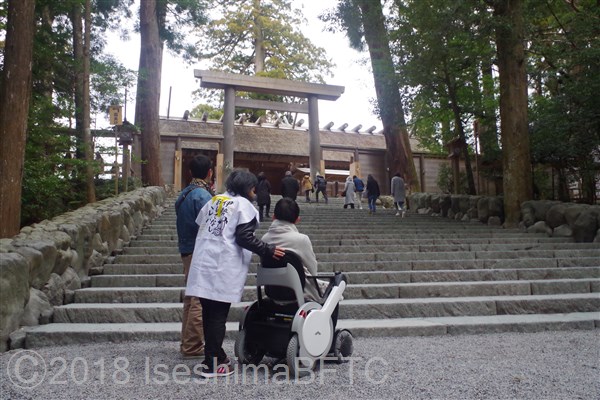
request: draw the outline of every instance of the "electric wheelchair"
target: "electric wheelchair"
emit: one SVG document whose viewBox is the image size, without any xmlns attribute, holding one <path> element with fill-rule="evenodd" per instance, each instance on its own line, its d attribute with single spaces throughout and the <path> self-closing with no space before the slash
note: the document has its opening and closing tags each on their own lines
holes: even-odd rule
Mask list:
<svg viewBox="0 0 600 400">
<path fill-rule="evenodd" d="M 284 256 L 278 260 L 263 258 L 257 269 L 257 300 L 245 309 L 240 321 L 239 330 L 234 349 L 238 361 L 243 364 L 259 364 L 265 355 L 280 360 L 285 359 L 289 372 L 289 376 L 301 376 L 316 367 L 317 361 L 328 356 L 340 363 L 352 355 L 353 349 L 353 337 L 347 329 L 335 330 L 339 304 L 346 286 L 346 277 L 338 271 L 334 274 L 320 274 L 316 277 L 306 276 L 300 259 L 294 252 L 286 251 Z M 305 301 L 303 290 L 307 279 L 329 279 L 329 284 L 323 294 L 320 289 L 321 301 Z"/>
</svg>

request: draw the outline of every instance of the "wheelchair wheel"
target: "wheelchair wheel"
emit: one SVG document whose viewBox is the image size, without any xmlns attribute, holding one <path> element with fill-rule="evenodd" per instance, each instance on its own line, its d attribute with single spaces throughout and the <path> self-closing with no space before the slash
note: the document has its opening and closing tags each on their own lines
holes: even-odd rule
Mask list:
<svg viewBox="0 0 600 400">
<path fill-rule="evenodd" d="M 337 330 L 334 335 L 333 346 L 333 356 L 337 359 L 337 363 L 342 363 L 348 360 L 348 359 L 353 353 L 353 337 L 351 333 L 345 329 Z"/>
<path fill-rule="evenodd" d="M 238 336 L 235 342 L 234 348 L 234 352 L 238 360 L 242 364 L 251 364 L 255 365 L 260 363 L 264 356 L 265 352 L 258 347 L 252 344 L 248 343 L 247 338 L 247 332 L 243 330 L 238 332 Z"/>
<path fill-rule="evenodd" d="M 299 339 L 297 334 L 294 334 L 290 339 L 287 349 L 286 356 L 286 360 L 289 371 L 289 377 L 301 378 L 310 374 L 310 371 L 314 369 L 316 365 L 315 360 L 307 357 L 299 358 Z"/>
</svg>

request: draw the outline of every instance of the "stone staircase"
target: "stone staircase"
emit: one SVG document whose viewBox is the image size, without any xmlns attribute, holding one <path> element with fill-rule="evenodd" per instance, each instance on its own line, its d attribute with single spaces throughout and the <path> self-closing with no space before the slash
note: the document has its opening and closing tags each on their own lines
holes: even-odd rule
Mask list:
<svg viewBox="0 0 600 400">
<path fill-rule="evenodd" d="M 380 209 L 372 216 L 365 210 L 343 210 L 341 199 L 331 199 L 329 204 L 301 204 L 300 231 L 310 236 L 318 259 L 320 272 L 343 271 L 348 275 L 349 283 L 341 305 L 339 326 L 351 329 L 355 336 L 383 336 L 428 335 L 573 329 L 592 329 L 600 327 L 600 247 L 598 243 L 573 243 L 564 238 L 552 238 L 542 235 L 409 213 L 405 219 L 395 216 L 393 211 Z M 183 291 L 182 268 L 177 248 L 174 211 L 171 205 L 135 240 L 91 279 L 90 286 L 76 291 L 73 303 L 55 308 L 53 323 L 32 328 L 27 331 L 26 347 L 106 341 L 149 340 L 179 340 Z M 256 296 L 255 275 L 250 273 L 242 303 L 232 305 L 226 334 L 232 338 L 237 331 L 237 322 L 243 310 Z M 257 234 L 260 238 L 270 222 L 263 222 Z M 251 269 L 255 270 L 258 260 L 255 255 Z"/>
</svg>

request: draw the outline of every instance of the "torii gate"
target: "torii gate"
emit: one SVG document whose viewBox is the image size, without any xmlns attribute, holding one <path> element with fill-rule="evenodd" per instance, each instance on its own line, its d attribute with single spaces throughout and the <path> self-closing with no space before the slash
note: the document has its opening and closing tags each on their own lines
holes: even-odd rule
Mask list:
<svg viewBox="0 0 600 400">
<path fill-rule="evenodd" d="M 233 168 L 235 107 L 303 113 L 308 114 L 309 122 L 309 162 L 311 179 L 314 180 L 316 173 L 324 170 L 321 159 L 321 149 L 319 132 L 318 99 L 334 101 L 338 99 L 344 91 L 344 86 L 338 86 L 279 79 L 235 74 L 205 70 L 194 70 L 194 77 L 201 79 L 201 88 L 224 89 L 223 141 L 222 154 L 217 156 L 217 177 L 222 185 Z M 299 104 L 245 99 L 235 96 L 236 91 L 292 96 L 308 99 L 308 103 Z M 216 185 L 221 189 L 220 185 Z"/>
</svg>

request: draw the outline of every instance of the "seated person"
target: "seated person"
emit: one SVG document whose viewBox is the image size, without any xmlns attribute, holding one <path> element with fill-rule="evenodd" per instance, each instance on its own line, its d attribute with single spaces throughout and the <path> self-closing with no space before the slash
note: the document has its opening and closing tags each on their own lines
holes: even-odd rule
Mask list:
<svg viewBox="0 0 600 400">
<path fill-rule="evenodd" d="M 299 221 L 299 216 L 300 210 L 298 204 L 290 198 L 282 198 L 275 205 L 273 221 L 266 234 L 262 237 L 262 241 L 292 251 L 298 255 L 302 262 L 306 276 L 317 276 L 317 261 L 312 246 L 312 244 L 308 236 L 299 232 L 295 224 Z M 321 302 L 321 297 L 317 288 L 315 279 L 307 279 L 304 290 L 305 299 L 311 301 Z M 322 294 L 328 282 L 319 281 Z"/>
</svg>

